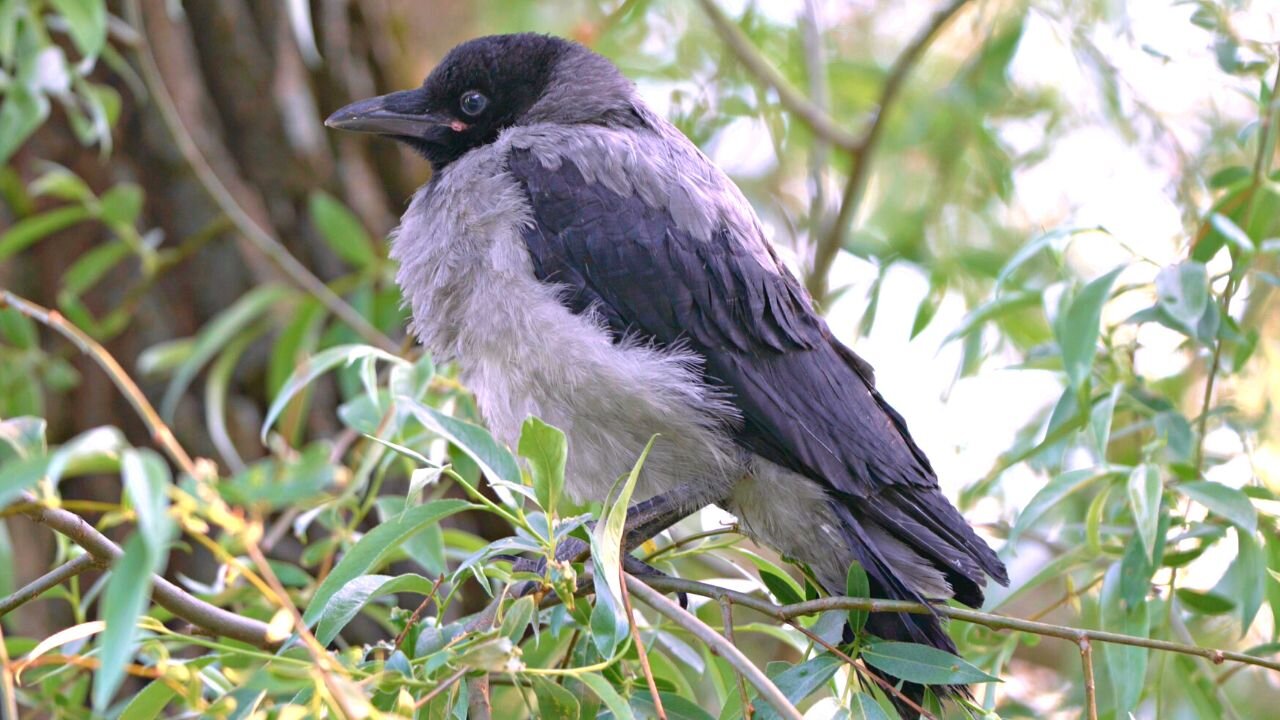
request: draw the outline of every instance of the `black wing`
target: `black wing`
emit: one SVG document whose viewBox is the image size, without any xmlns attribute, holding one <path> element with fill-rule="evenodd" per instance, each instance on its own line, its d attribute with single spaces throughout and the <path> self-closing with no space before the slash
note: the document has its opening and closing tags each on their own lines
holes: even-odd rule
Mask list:
<svg viewBox="0 0 1280 720">
<path fill-rule="evenodd" d="M 508 169 L 527 191 L 534 220 L 523 235 L 538 279 L 566 287 L 565 303 L 575 312 L 597 311 L 617 338 L 634 334 L 665 346 L 680 343 L 703 357 L 706 380 L 724 387 L 743 416 L 734 440 L 750 451 L 824 485 L 833 494 L 935 562 L 949 576 L 960 600 L 980 592 L 983 569 L 1003 581 L 1003 565 L 938 491 L 937 480 L 925 456 L 908 434 L 904 421 L 874 389 L 870 366 L 833 338 L 825 322 L 812 310 L 808 297 L 791 275 L 769 256 L 768 268 L 735 233 L 751 229 L 721 226 L 710 242 L 694 237 L 677 225 L 667 208 L 652 206 L 636 195 L 622 196 L 600 183 L 588 182 L 571 160 L 549 170 L 528 150 L 512 149 Z M 874 495 L 876 502 L 857 502 Z"/>
</svg>

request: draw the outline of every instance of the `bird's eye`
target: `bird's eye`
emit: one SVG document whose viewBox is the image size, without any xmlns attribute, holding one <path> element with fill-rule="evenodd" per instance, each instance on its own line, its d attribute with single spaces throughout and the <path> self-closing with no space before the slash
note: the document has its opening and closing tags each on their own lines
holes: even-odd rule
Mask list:
<svg viewBox="0 0 1280 720">
<path fill-rule="evenodd" d="M 471 90 L 463 94 L 460 101 L 460 107 L 463 113 L 469 116 L 475 116 L 481 113 L 486 108 L 489 101 L 485 95 L 475 90 Z"/>
</svg>

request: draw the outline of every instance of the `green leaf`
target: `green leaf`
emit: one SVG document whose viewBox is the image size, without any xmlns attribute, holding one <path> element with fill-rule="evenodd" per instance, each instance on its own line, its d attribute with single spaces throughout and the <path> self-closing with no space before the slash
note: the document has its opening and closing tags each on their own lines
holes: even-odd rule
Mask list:
<svg viewBox="0 0 1280 720">
<path fill-rule="evenodd" d="M 90 212 L 86 207 L 76 205 L 57 208 L 19 221 L 0 234 L 0 260 L 3 260 L 23 250 L 44 238 L 90 218 Z"/>
<path fill-rule="evenodd" d="M 354 579 L 379 566 L 409 538 L 427 526 L 437 523 L 444 518 L 465 510 L 479 508 L 471 503 L 455 499 L 444 499 L 411 508 L 400 515 L 386 520 L 367 533 L 349 549 L 317 588 L 304 614 L 304 619 L 308 625 L 313 625 L 323 615 L 330 600 L 338 591 Z"/>
<path fill-rule="evenodd" d="M 1266 558 L 1253 533 L 1247 533 L 1236 529 L 1238 549 L 1236 556 L 1215 591 L 1235 599 L 1239 604 L 1242 636 L 1247 633 L 1260 608 L 1266 592 L 1267 574 Z"/>
<path fill-rule="evenodd" d="M 481 472 L 492 479 L 519 486 L 521 477 L 518 465 L 509 451 L 495 440 L 487 431 L 477 425 L 456 419 L 434 408 L 406 398 L 408 407 L 414 415 L 425 427 L 446 439 L 461 450 L 480 467 Z"/>
<path fill-rule="evenodd" d="M 1037 492 L 1019 514 L 1010 535 L 1010 543 L 1014 542 L 1025 530 L 1038 522 L 1041 517 L 1051 509 L 1060 505 L 1067 497 L 1099 480 L 1116 474 L 1114 470 L 1105 467 L 1101 468 L 1084 468 L 1065 472 L 1055 477 Z"/>
<path fill-rule="evenodd" d="M 1205 615 L 1215 615 L 1228 613 L 1236 608 L 1236 603 L 1230 598 L 1214 592 L 1204 592 L 1196 591 L 1185 588 L 1177 588 L 1176 594 L 1181 604 L 1197 613 Z"/>
<path fill-rule="evenodd" d="M 1098 674 L 1102 677 L 1109 677 L 1113 690 L 1112 696 L 1115 707 L 1114 717 L 1127 717 L 1127 713 L 1137 704 L 1144 686 L 1148 656 L 1148 651 L 1141 647 L 1102 643 L 1102 656 L 1106 665 L 1106 671 Z M 1105 630 L 1148 638 L 1150 631 L 1149 602 L 1142 602 L 1127 608 L 1122 600 L 1120 563 L 1114 563 L 1105 575 L 1101 595 L 1101 627 Z"/>
<path fill-rule="evenodd" d="M 536 618 L 537 610 L 533 596 L 530 595 L 517 599 L 507 607 L 499 633 L 508 638 L 514 643 L 519 643 L 529 625 Z"/>
<path fill-rule="evenodd" d="M 715 720 L 712 716 L 692 701 L 683 696 L 672 692 L 660 691 L 659 696 L 662 702 L 665 713 L 668 720 Z M 630 698 L 631 706 L 639 718 L 658 718 L 657 712 L 650 693 L 644 690 L 636 690 Z"/>
<path fill-rule="evenodd" d="M 357 217 L 341 203 L 324 192 L 316 191 L 310 196 L 309 211 L 311 218 L 321 237 L 337 256 L 357 268 L 364 268 L 375 262 L 378 258 L 373 241 Z"/>
<path fill-rule="evenodd" d="M 178 691 L 169 685 L 165 679 L 158 679 L 151 682 L 133 697 L 120 713 L 119 720 L 153 720 L 158 717 L 167 705 L 178 695 Z"/>
<path fill-rule="evenodd" d="M 301 390 L 321 375 L 340 365 L 349 366 L 356 362 L 366 358 L 374 358 L 397 364 L 409 364 L 403 359 L 372 346 L 355 344 L 329 348 L 306 360 L 296 368 L 272 403 L 264 420 L 259 438 L 264 442 L 271 427 L 293 397 Z"/>
<path fill-rule="evenodd" d="M 1241 491 L 1215 482 L 1201 481 L 1177 485 L 1175 489 L 1205 507 L 1213 513 L 1231 522 L 1249 534 L 1257 531 L 1257 512 L 1248 497 Z"/>
<path fill-rule="evenodd" d="M 590 619 L 593 640 L 596 648 L 603 657 L 611 657 L 619 644 L 627 636 L 630 619 L 625 615 L 622 595 L 621 560 L 621 546 L 630 499 L 642 467 L 657 438 L 656 434 L 650 439 L 613 502 L 606 505 L 605 512 L 591 533 L 591 552 L 594 571 L 593 578 L 596 599 Z"/>
<path fill-rule="evenodd" d="M 852 598 L 870 598 L 870 592 L 869 579 L 863 567 L 855 560 L 848 569 L 846 581 L 846 595 Z M 850 631 L 856 636 L 861 632 L 869 616 L 868 610 L 849 610 L 847 614 Z"/>
<path fill-rule="evenodd" d="M 1121 266 L 1092 281 L 1083 287 L 1073 299 L 1064 316 L 1055 324 L 1065 370 L 1072 387 L 1079 389 L 1089 377 L 1094 360 L 1099 335 L 1101 314 L 1115 280 L 1125 267 Z"/>
<path fill-rule="evenodd" d="M 871 644 L 862 651 L 861 657 L 874 667 L 906 681 L 927 684 L 966 684 L 982 682 L 998 682 L 999 678 L 991 675 L 949 652 L 928 646 L 913 643 L 885 641 Z"/>
<path fill-rule="evenodd" d="M 162 399 L 161 412 L 164 417 L 171 419 L 183 394 L 201 368 L 223 349 L 235 335 L 256 319 L 293 295 L 294 291 L 283 286 L 267 285 L 248 291 L 209 322 L 199 333 L 189 355 L 177 369 Z"/>
<path fill-rule="evenodd" d="M 141 211 L 145 197 L 143 189 L 134 183 L 122 182 L 110 188 L 101 198 L 101 217 L 104 222 L 132 227 Z"/>
<path fill-rule="evenodd" d="M 758 572 L 764 585 L 775 598 L 779 604 L 786 605 L 798 603 L 804 600 L 801 586 L 788 574 L 779 568 L 762 565 L 758 565 Z"/>
<path fill-rule="evenodd" d="M 601 700 L 612 714 L 616 720 L 635 720 L 635 716 L 627 702 L 623 698 L 603 676 L 593 673 L 585 673 L 574 677 L 582 682 Z"/>
<path fill-rule="evenodd" d="M 542 676 L 532 675 L 531 679 L 538 706 L 538 717 L 547 718 L 564 718 L 568 720 L 576 720 L 580 717 L 581 709 L 578 699 L 572 692 Z"/>
<path fill-rule="evenodd" d="M 431 592 L 435 583 L 417 574 L 405 574 L 399 576 L 375 575 L 362 575 L 351 580 L 329 598 L 321 614 L 315 634 L 318 641 L 323 645 L 328 645 L 347 624 L 351 622 L 363 607 L 375 598 L 395 593 L 415 593 L 427 597 Z"/>
<path fill-rule="evenodd" d="M 121 471 L 125 490 L 136 515 L 137 529 L 156 563 L 167 553 L 168 545 L 174 534 L 174 523 L 167 513 L 169 504 L 167 492 L 172 480 L 168 466 L 160 456 L 153 450 L 126 448 L 121 455 Z M 152 567 L 156 572 L 162 568 Z"/>
<path fill-rule="evenodd" d="M 1128 484 L 1128 500 L 1138 533 L 1148 558 L 1154 557 L 1156 549 L 1157 533 L 1163 488 L 1159 468 L 1151 464 L 1144 463 L 1134 468 L 1129 477 Z"/>
<path fill-rule="evenodd" d="M 798 665 L 791 666 L 786 663 L 770 663 L 770 666 L 783 666 L 785 670 L 775 675 L 770 672 L 770 677 L 792 705 L 796 705 L 823 686 L 836 672 L 841 667 L 842 661 L 833 655 L 825 653 L 816 656 Z M 781 717 L 775 708 L 767 702 L 757 702 L 757 711 L 755 717 L 761 720 L 776 720 Z"/>
<path fill-rule="evenodd" d="M 92 701 L 95 711 L 103 712 L 125 677 L 125 665 L 133 658 L 137 633 L 137 622 L 145 610 L 150 594 L 154 559 L 140 533 L 134 533 L 124 544 L 124 554 L 113 565 L 103 596 L 101 617 L 106 625 L 99 642 L 99 666 L 95 672 L 92 693 Z"/>
<path fill-rule="evenodd" d="M 1015 272 L 1043 250 L 1047 248 L 1056 246 L 1063 240 L 1072 238 L 1077 235 L 1088 233 L 1106 233 L 1105 229 L 1100 227 L 1090 228 L 1059 228 L 1048 232 L 1037 237 L 1020 247 L 1001 269 L 996 279 L 996 287 L 998 291 Z"/>
<path fill-rule="evenodd" d="M 107 18 L 106 4 L 104 0 L 51 0 L 51 4 L 67 23 L 69 32 L 76 46 L 84 56 L 92 58 L 100 54 L 106 42 Z"/>
<path fill-rule="evenodd" d="M 518 445 L 518 453 L 528 460 L 535 493 L 539 504 L 546 513 L 554 515 L 564 486 L 567 455 L 567 446 L 564 432 L 534 417 L 530 417 L 524 421 Z"/>
<path fill-rule="evenodd" d="M 23 83 L 10 83 L 0 99 L 0 127 L 5 128 L 5 132 L 0 133 L 0 165 L 5 165 L 31 134 L 35 132 L 48 116 L 50 108 L 49 102 L 43 94 L 29 90 Z M 5 241 L 9 233 L 0 234 L 0 260 L 15 251 Z M 81 211 L 84 217 L 89 216 L 85 208 L 73 208 Z M 13 230 L 17 230 L 16 224 Z"/>
<path fill-rule="evenodd" d="M 849 708 L 849 720 L 890 720 L 884 711 L 869 694 L 859 692 L 850 697 Z"/>
</svg>

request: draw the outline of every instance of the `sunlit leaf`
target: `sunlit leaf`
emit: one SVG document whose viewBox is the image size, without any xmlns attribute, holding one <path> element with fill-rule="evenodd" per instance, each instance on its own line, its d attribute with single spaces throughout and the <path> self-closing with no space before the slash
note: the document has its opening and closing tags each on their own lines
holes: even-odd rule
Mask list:
<svg viewBox="0 0 1280 720">
<path fill-rule="evenodd" d="M 1072 386 L 1077 388 L 1081 387 L 1090 374 L 1096 352 L 1102 308 L 1109 297 L 1112 285 L 1124 267 L 1122 265 L 1085 285 L 1073 299 L 1065 314 L 1056 325 L 1065 370 Z"/>
</svg>

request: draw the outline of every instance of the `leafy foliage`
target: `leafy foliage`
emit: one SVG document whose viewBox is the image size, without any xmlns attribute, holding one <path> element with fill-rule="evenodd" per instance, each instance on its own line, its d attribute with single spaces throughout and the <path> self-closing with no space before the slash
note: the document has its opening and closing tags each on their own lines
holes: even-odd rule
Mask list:
<svg viewBox="0 0 1280 720">
<path fill-rule="evenodd" d="M 357 179 L 394 161 L 342 149 L 296 173 L 254 164 L 254 134 L 234 135 L 242 174 L 289 186 L 290 197 L 243 210 L 250 223 L 298 222 L 339 305 L 288 275 L 264 275 L 202 307 L 170 307 L 174 284 L 221 281 L 204 252 L 223 246 L 248 268 L 262 257 L 233 245 L 270 232 L 223 211 L 179 237 L 165 236 L 175 207 L 196 206 L 191 193 L 163 186 L 144 142 L 119 124 L 136 115 L 159 128 L 166 91 L 148 69 L 151 37 L 132 1 L 125 22 L 102 0 L 0 0 L 0 436 L 0 595 L 6 603 L 37 574 L 24 558 L 52 556 L 40 572 L 73 566 L 32 605 L 3 615 L 3 708 L 58 717 L 271 717 L 334 716 L 463 717 L 487 695 L 497 717 L 670 718 L 787 717 L 684 624 L 627 603 L 619 541 L 643 456 L 611 497 L 578 506 L 565 494 L 565 434 L 530 417 L 513 452 L 488 434 L 455 370 L 394 341 L 408 325 L 368 192 L 324 176 L 333 162 Z M 1182 59 L 1116 32 L 1125 22 L 1110 5 L 968 3 L 950 22 L 974 31 L 923 52 L 891 103 L 880 107 L 902 38 L 876 10 L 835 10 L 824 22 L 753 3 L 735 21 L 758 53 L 843 127 L 883 115 L 872 153 L 843 153 L 787 108 L 732 56 L 691 2 L 479 3 L 475 23 L 489 31 L 540 29 L 572 34 L 614 59 L 689 137 L 728 165 L 776 239 L 809 266 L 814 248 L 844 236 L 828 306 L 838 335 L 876 338 L 890 320 L 914 341 L 955 354 L 956 383 L 1019 374 L 1050 379 L 1053 394 L 974 480 L 943 477 L 1011 563 L 1014 586 L 992 591 L 986 611 L 1129 635 L 1137 644 L 1094 643 L 1094 687 L 1086 686 L 1076 645 L 954 620 L 949 627 L 963 657 L 870 637 L 865 608 L 808 613 L 781 624 L 729 601 L 690 595 L 691 620 L 727 634 L 790 702 L 818 717 L 893 718 L 876 670 L 915 682 L 974 685 L 976 699 L 928 709 L 941 716 L 1017 717 L 1091 705 L 1103 718 L 1265 716 L 1278 698 L 1266 671 L 1151 650 L 1147 639 L 1243 651 L 1264 661 L 1280 652 L 1280 478 L 1274 417 L 1276 322 L 1267 302 L 1280 277 L 1280 172 L 1276 171 L 1276 46 L 1254 30 L 1257 7 L 1196 0 L 1176 22 L 1213 53 L 1206 72 L 1241 97 L 1244 110 L 1203 116 L 1204 136 L 1191 143 L 1146 104 L 1113 61 L 1132 51 L 1168 63 Z M 1099 128 L 1177 158 L 1167 192 L 1181 221 L 1166 254 L 1085 216 L 1028 221 L 1026 179 L 1085 131 Z M 643 545 L 636 556 L 659 570 L 791 606 L 817 597 L 806 575 L 709 514 Z M 336 33 L 378 26 L 376 14 L 328 5 L 313 27 L 309 3 L 288 3 L 289 47 L 250 73 L 230 62 L 218 81 L 252 87 L 258 74 L 321 87 L 368 70 Z M 195 632 L 147 591 L 172 580 L 187 594 L 257 624 L 269 649 Z M 69 509 L 120 542 L 119 558 L 89 562 L 73 537 L 35 545 L 19 515 Z M 1019 79 L 1020 56 L 1052 34 L 1088 76 L 1086 99 Z M 66 418 L 94 367 L 95 360 L 137 407 L 85 426 Z M 314 104 L 278 92 L 299 156 L 321 144 Z M 834 235 L 842 183 L 865 168 L 867 197 Z M 155 305 L 191 321 L 180 332 L 153 332 L 144 319 Z M 593 548 L 586 562 L 556 560 L 570 537 Z M 246 121 L 233 102 L 209 102 L 234 132 Z M 208 35 L 193 52 L 236 51 L 226 36 Z M 847 595 L 870 595 L 865 571 L 850 568 Z M 48 254 L 76 232 L 91 237 L 51 263 Z M 12 292 L 36 295 L 56 313 L 21 305 Z M 160 411 L 133 400 L 136 375 Z M 147 24 L 182 20 L 175 3 Z M 376 58 L 398 54 L 375 32 Z"/>
</svg>

